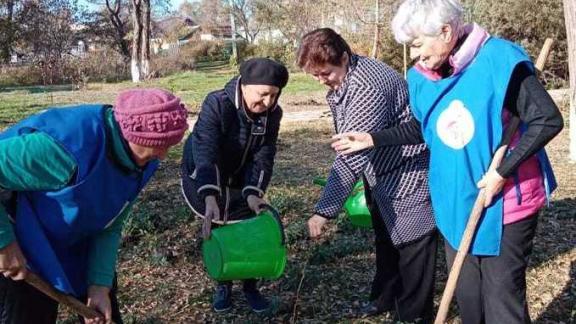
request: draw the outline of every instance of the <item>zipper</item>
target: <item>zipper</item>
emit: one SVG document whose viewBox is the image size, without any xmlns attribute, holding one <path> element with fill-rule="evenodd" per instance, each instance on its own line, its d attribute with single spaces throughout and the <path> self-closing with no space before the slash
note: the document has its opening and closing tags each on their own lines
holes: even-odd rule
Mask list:
<svg viewBox="0 0 576 324">
<path fill-rule="evenodd" d="M 249 149 L 250 150 L 252 142 L 253 136 L 250 132 L 249 136 L 244 153 L 243 154 L 241 162 L 239 166 L 234 172 L 233 174 L 236 175 L 240 170 L 243 166 L 246 160 Z"/>
</svg>

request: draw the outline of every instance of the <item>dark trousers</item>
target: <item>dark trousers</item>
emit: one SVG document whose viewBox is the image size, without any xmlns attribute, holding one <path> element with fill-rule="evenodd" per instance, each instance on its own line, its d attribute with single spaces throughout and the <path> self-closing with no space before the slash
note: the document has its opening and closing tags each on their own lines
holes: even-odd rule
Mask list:
<svg viewBox="0 0 576 324">
<path fill-rule="evenodd" d="M 455 294 L 457 299 L 463 324 L 492 323 L 503 323 L 510 324 L 531 322 L 526 299 L 526 271 L 533 245 L 533 240 L 537 224 L 537 215 L 515 223 L 504 226 L 499 256 L 482 257 L 467 255 L 461 270 Z M 456 252 L 449 244 L 445 243 L 446 256 L 448 267 L 452 265 Z"/>
<path fill-rule="evenodd" d="M 58 303 L 23 281 L 16 281 L 0 276 L 0 324 L 51 324 L 56 323 L 58 312 Z M 112 320 L 118 324 L 123 324 L 116 295 L 117 291 L 117 283 L 115 278 L 113 287 L 110 293 L 110 297 L 112 306 Z"/>
<path fill-rule="evenodd" d="M 420 239 L 402 246 L 394 246 L 391 240 L 378 208 L 375 204 L 370 204 L 370 208 L 375 235 L 376 255 L 376 273 L 372 285 L 370 298 L 380 310 L 396 310 L 395 320 L 400 321 L 428 323 L 433 321 L 433 300 L 437 246 L 437 235 L 436 231 L 425 236 Z"/>
</svg>

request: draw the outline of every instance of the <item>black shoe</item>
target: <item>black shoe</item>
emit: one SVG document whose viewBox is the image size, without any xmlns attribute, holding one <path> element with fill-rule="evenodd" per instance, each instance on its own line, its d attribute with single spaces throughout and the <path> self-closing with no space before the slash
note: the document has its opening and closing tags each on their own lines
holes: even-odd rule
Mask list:
<svg viewBox="0 0 576 324">
<path fill-rule="evenodd" d="M 219 284 L 216 288 L 215 293 L 213 297 L 213 307 L 214 311 L 219 313 L 227 311 L 231 308 L 232 304 L 231 293 L 231 285 L 227 284 Z"/>
<path fill-rule="evenodd" d="M 249 290 L 244 290 L 244 294 L 248 303 L 253 311 L 256 313 L 261 313 L 267 311 L 270 307 L 270 302 L 256 289 L 251 289 Z"/>
<path fill-rule="evenodd" d="M 394 308 L 390 307 L 382 307 L 377 304 L 376 301 L 372 301 L 370 302 L 369 302 L 360 309 L 360 315 L 363 317 L 371 317 L 379 315 L 392 310 Z"/>
</svg>

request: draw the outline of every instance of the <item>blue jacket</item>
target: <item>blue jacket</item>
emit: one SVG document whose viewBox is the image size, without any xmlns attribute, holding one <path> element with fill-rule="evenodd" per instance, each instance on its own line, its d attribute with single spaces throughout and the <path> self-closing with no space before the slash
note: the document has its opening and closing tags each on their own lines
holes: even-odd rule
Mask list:
<svg viewBox="0 0 576 324">
<path fill-rule="evenodd" d="M 54 109 L 29 117 L 0 134 L 1 139 L 39 131 L 46 133 L 71 154 L 76 162 L 77 170 L 69 185 L 59 190 L 47 191 L 18 191 L 15 217 L 15 230 L 18 242 L 23 251 L 32 270 L 44 278 L 61 291 L 79 296 L 86 295 L 88 258 L 94 236 L 111 225 L 136 198 L 159 165 L 156 161 L 150 163 L 141 171 L 128 171 L 110 157 L 104 118 L 106 107 L 101 105 Z"/>
<path fill-rule="evenodd" d="M 228 187 L 240 189 L 244 198 L 251 194 L 262 197 L 271 178 L 282 111 L 278 105 L 257 116 L 249 117 L 245 110 L 239 84 L 239 78 L 235 78 L 228 82 L 224 89 L 210 93 L 203 102 L 199 116 L 192 133 L 186 141 L 184 148 L 182 170 L 182 176 L 192 180 L 202 201 L 206 195 L 223 195 L 224 188 Z"/>
</svg>

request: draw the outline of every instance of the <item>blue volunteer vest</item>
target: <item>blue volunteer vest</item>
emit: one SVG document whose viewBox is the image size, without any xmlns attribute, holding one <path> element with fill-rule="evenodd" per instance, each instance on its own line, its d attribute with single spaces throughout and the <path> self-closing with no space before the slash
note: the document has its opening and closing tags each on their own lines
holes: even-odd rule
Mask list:
<svg viewBox="0 0 576 324">
<path fill-rule="evenodd" d="M 432 202 L 438 228 L 454 250 L 458 248 L 471 211 L 479 191 L 476 185 L 488 169 L 494 153 L 501 142 L 503 130 L 502 119 L 502 110 L 509 81 L 515 67 L 519 64 L 526 64 L 533 69 L 532 63 L 524 50 L 512 43 L 498 38 L 489 38 L 468 67 L 458 74 L 438 81 L 431 81 L 414 68 L 409 71 L 408 80 L 411 105 L 415 116 L 421 122 L 424 138 L 431 151 L 429 179 Z M 471 250 L 471 254 L 492 256 L 499 255 L 503 224 L 503 201 L 501 193 L 490 207 L 485 210 L 479 225 Z M 548 195 L 555 188 L 556 183 L 548 160 L 543 149 L 538 155 Z"/>
<path fill-rule="evenodd" d="M 104 116 L 106 107 L 99 105 L 51 109 L 23 120 L 0 135 L 0 139 L 7 138 L 37 131 L 44 132 L 50 136 L 74 157 L 78 169 L 72 184 L 58 191 L 40 191 L 18 192 L 15 229 L 16 236 L 31 269 L 60 290 L 80 297 L 86 294 L 87 284 L 88 257 L 92 238 L 101 231 L 111 225 L 115 219 L 134 200 L 158 167 L 158 161 L 150 162 L 142 172 L 125 170 L 110 158 Z"/>
</svg>

